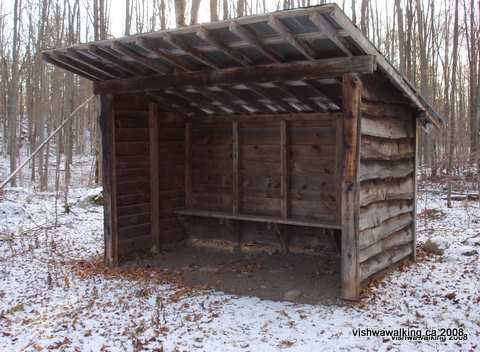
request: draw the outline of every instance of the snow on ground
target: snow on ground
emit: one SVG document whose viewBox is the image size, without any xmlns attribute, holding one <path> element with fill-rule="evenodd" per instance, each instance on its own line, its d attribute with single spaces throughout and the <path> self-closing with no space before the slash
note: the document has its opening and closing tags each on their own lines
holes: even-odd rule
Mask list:
<svg viewBox="0 0 480 352">
<path fill-rule="evenodd" d="M 451 210 L 438 195 L 421 196 L 419 203 L 418 239 L 421 244 L 429 238 L 443 241 L 445 249 L 443 256 L 427 256 L 415 265 L 402 267 L 368 289 L 360 303 L 342 306 L 301 305 L 292 303 L 261 300 L 254 297 L 239 297 L 206 290 L 186 288 L 169 281 L 175 274 L 153 269 L 138 268 L 108 271 L 100 266 L 103 250 L 103 215 L 101 206 L 80 206 L 88 191 L 84 189 L 73 189 L 70 194 L 71 212 L 65 215 L 59 201 L 57 219 L 55 215 L 55 199 L 52 193 L 32 193 L 21 188 L 10 189 L 0 196 L 0 351 L 34 351 L 51 350 L 74 351 L 279 351 L 356 351 L 372 350 L 387 351 L 474 351 L 480 349 L 480 214 L 478 202 L 456 202 Z M 397 341 L 384 337 L 357 337 L 352 334 L 355 328 L 388 329 L 421 329 L 462 328 L 467 337 L 467 341 Z"/>
</svg>

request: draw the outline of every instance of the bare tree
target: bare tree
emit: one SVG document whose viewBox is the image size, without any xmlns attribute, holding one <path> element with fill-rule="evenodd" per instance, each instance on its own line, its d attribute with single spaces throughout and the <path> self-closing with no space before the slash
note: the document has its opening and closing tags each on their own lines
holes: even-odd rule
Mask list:
<svg viewBox="0 0 480 352">
<path fill-rule="evenodd" d="M 452 186 L 453 166 L 453 162 L 455 147 L 455 117 L 456 105 L 455 101 L 456 81 L 456 75 L 458 59 L 459 26 L 458 19 L 458 0 L 455 0 L 455 8 L 454 23 L 452 61 L 452 71 L 451 75 L 452 79 L 452 86 L 450 92 L 450 102 L 451 104 L 449 124 L 450 134 L 449 141 L 448 164 L 448 174 L 449 178 L 448 183 L 448 194 L 447 205 L 450 209 L 452 207 L 451 196 Z"/>
<path fill-rule="evenodd" d="M 19 30 L 20 24 L 19 24 L 21 13 L 21 0 L 14 0 L 13 19 L 13 26 L 12 31 L 13 35 L 12 44 L 12 59 L 10 71 L 10 80 L 9 80 L 7 97 L 8 135 L 9 141 L 8 148 L 8 152 L 10 159 L 10 170 L 13 171 L 16 167 L 17 145 L 17 140 L 16 131 L 17 127 L 18 99 L 18 91 L 19 47 Z M 16 178 L 12 178 L 11 182 L 11 186 L 16 187 Z"/>
<path fill-rule="evenodd" d="M 192 0 L 191 3 L 191 13 L 190 11 L 191 17 L 190 24 L 192 25 L 198 23 L 198 14 L 201 1 L 202 0 Z"/>
<path fill-rule="evenodd" d="M 177 27 L 182 27 L 186 25 L 185 18 L 185 10 L 186 4 L 185 0 L 174 0 L 175 8 L 175 13 L 176 23 Z"/>
</svg>

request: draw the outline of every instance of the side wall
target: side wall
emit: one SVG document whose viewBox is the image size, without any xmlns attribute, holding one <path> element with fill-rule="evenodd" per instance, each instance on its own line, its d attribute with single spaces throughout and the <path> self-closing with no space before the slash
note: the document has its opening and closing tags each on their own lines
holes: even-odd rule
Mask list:
<svg viewBox="0 0 480 352">
<path fill-rule="evenodd" d="M 360 163 L 359 176 L 360 185 L 359 247 L 359 273 L 361 282 L 414 253 L 415 243 L 414 233 L 415 225 L 415 160 L 416 128 L 414 112 L 401 98 L 398 93 L 391 92 L 385 83 L 364 80 L 364 94 L 362 103 Z"/>
<path fill-rule="evenodd" d="M 185 152 L 184 147 L 184 121 L 173 114 L 159 111 L 156 106 L 140 96 L 115 96 L 111 110 L 113 115 L 114 129 L 107 132 L 112 135 L 115 142 L 113 149 L 115 157 L 111 159 L 110 170 L 104 170 L 115 175 L 111 189 L 117 195 L 112 195 L 115 207 L 111 209 L 112 219 L 116 233 L 112 232 L 117 261 L 134 254 L 158 250 L 155 245 L 157 231 L 160 246 L 172 242 L 180 241 L 185 238 L 184 230 L 172 211 L 185 208 L 184 177 Z"/>
</svg>

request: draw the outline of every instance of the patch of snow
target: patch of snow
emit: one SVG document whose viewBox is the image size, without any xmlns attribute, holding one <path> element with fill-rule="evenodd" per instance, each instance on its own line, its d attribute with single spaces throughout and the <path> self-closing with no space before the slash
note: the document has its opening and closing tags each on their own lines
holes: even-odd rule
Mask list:
<svg viewBox="0 0 480 352">
<path fill-rule="evenodd" d="M 262 300 L 255 297 L 240 297 L 214 291 L 190 290 L 179 296 L 180 287 L 155 280 L 155 276 L 143 281 L 119 276 L 77 275 L 71 269 L 71 264 L 80 261 L 90 263 L 103 256 L 103 210 L 101 206 L 81 207 L 74 204 L 92 190 L 76 188 L 70 191 L 71 212 L 66 214 L 61 211 L 55 217 L 54 194 L 7 190 L 1 203 L 4 211 L 25 211 L 16 217 L 22 221 L 13 221 L 0 216 L 0 226 L 18 235 L 11 241 L 0 241 L 0 351 L 21 351 L 59 350 L 66 351 L 136 351 L 140 350 L 155 351 L 163 347 L 165 351 L 317 351 L 475 351 L 480 347 L 480 282 L 479 255 L 467 256 L 462 254 L 465 250 L 475 248 L 480 231 L 478 203 L 466 209 L 462 202 L 455 202 L 450 210 L 438 196 L 419 200 L 418 210 L 438 208 L 445 214 L 438 219 L 418 220 L 418 242 L 423 243 L 429 238 L 449 245 L 444 256 L 431 256 L 422 261 L 393 272 L 371 289 L 369 295 L 356 304 L 337 306 L 308 305 Z M 355 337 L 352 330 L 357 328 L 384 329 L 421 329 L 460 328 L 469 336 L 466 341 L 397 341 L 380 337 Z"/>
</svg>

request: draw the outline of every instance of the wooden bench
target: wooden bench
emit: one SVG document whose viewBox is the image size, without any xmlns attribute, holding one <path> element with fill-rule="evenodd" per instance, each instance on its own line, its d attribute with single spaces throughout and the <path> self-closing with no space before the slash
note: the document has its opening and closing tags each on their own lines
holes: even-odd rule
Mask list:
<svg viewBox="0 0 480 352">
<path fill-rule="evenodd" d="M 202 217 L 223 219 L 244 221 L 259 222 L 277 224 L 289 225 L 320 228 L 329 229 L 334 229 L 341 230 L 341 225 L 329 223 L 325 223 L 308 221 L 289 219 L 277 217 L 260 216 L 250 215 L 246 215 L 238 214 L 236 215 L 227 213 L 219 212 L 196 210 L 179 210 L 174 213 L 183 216 L 193 216 Z"/>
</svg>

